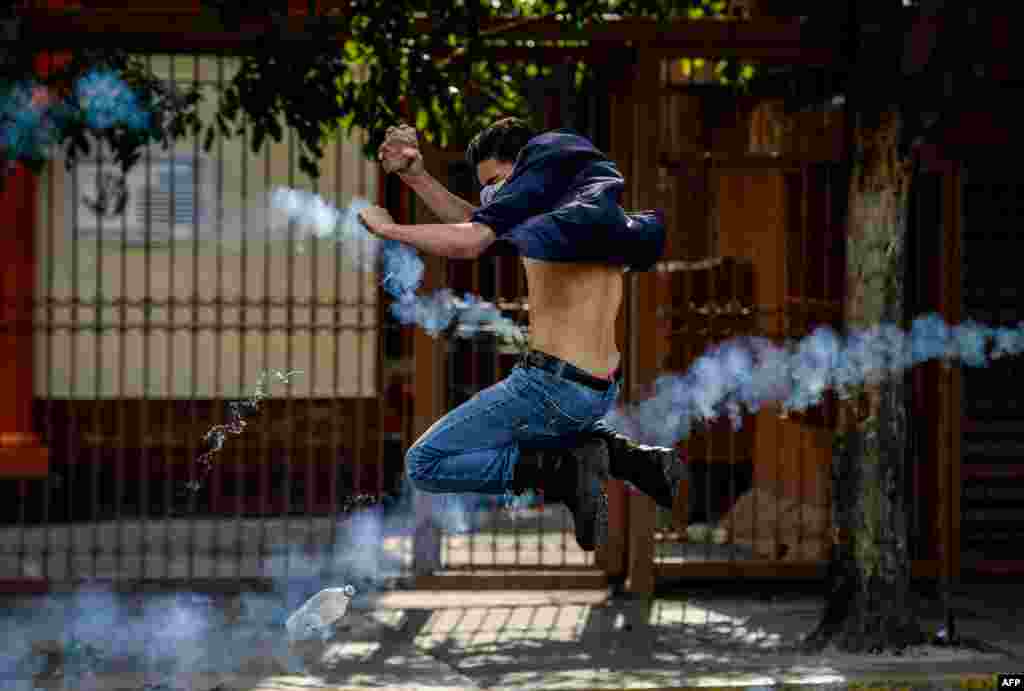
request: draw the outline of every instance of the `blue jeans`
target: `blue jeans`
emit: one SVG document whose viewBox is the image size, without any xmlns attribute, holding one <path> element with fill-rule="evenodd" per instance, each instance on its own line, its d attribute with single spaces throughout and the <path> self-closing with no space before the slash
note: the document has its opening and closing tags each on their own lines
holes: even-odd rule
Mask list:
<svg viewBox="0 0 1024 691">
<path fill-rule="evenodd" d="M 620 391 L 620 377 L 605 392 L 555 375 L 545 370 L 520 364 L 504 379 L 481 391 L 434 423 L 410 448 L 406 455 L 406 476 L 417 489 L 430 493 L 463 493 L 502 494 L 511 487 L 515 467 L 522 449 L 545 448 L 572 448 L 580 444 L 586 434 L 612 409 Z"/>
</svg>

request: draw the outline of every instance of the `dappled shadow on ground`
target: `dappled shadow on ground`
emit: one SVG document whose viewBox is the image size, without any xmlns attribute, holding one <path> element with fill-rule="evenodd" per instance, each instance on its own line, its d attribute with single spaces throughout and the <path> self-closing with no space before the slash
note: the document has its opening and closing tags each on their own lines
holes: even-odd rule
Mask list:
<svg viewBox="0 0 1024 691">
<path fill-rule="evenodd" d="M 207 596 L 200 600 L 169 596 L 140 608 L 111 593 L 67 609 L 50 599 L 48 625 L 17 626 L 20 616 L 40 603 L 22 602 L 4 629 L 26 641 L 23 659 L 5 670 L 4 679 L 58 689 L 71 680 L 76 688 L 193 689 L 275 689 L 325 686 L 411 688 L 563 687 L 670 686 L 696 674 L 720 673 L 784 654 L 814 622 L 804 621 L 797 631 L 781 631 L 759 626 L 749 612 L 723 611 L 690 601 L 609 600 L 600 593 L 585 599 L 573 594 L 550 595 L 525 592 L 508 593 L 503 601 L 481 592 L 458 598 L 429 593 L 404 593 L 405 601 L 396 606 L 370 596 L 346 616 L 344 625 L 313 666 L 289 653 L 283 623 L 290 609 L 274 595 Z M 76 638 L 69 637 L 62 611 L 103 611 L 103 625 L 79 629 Z M 187 636 L 168 639 L 158 627 L 171 623 Z M 41 649 L 30 644 L 49 641 Z M 154 609 L 166 614 L 154 619 Z"/>
<path fill-rule="evenodd" d="M 175 625 L 189 634 L 182 641 L 168 641 L 131 619 L 142 610 L 103 598 L 78 605 L 107 611 L 103 626 L 81 631 L 94 637 L 95 656 L 68 666 L 69 641 L 60 628 L 62 613 L 49 602 L 53 629 L 27 628 L 19 632 L 28 637 L 52 636 L 63 648 L 65 669 L 48 668 L 44 688 L 170 690 L 175 689 L 268 691 L 305 688 L 589 688 L 660 687 L 686 685 L 699 676 L 704 684 L 739 682 L 761 685 L 797 681 L 842 681 L 837 655 L 827 652 L 811 655 L 799 653 L 797 644 L 817 623 L 824 602 L 813 596 L 766 598 L 693 594 L 673 599 L 613 599 L 603 592 L 582 593 L 530 591 L 465 593 L 410 591 L 367 596 L 345 616 L 344 624 L 313 665 L 290 655 L 285 639 L 284 620 L 295 605 L 269 595 L 220 596 L 198 601 L 176 597 L 148 603 L 151 624 Z M 87 661 L 96 685 L 66 685 L 69 672 L 81 673 Z M 37 665 L 20 664 L 21 682 L 45 671 Z M 158 648 L 132 644 L 124 632 L 165 644 Z M 175 616 L 154 618 L 151 612 L 177 608 Z M 10 641 L 20 629 L 10 625 L 3 629 Z M 910 660 L 911 670 L 934 658 Z M 1 688 L 23 688 L 3 681 Z M 49 663 L 57 660 L 51 645 Z M 122 631 L 111 641 L 109 631 Z"/>
<path fill-rule="evenodd" d="M 562 605 L 451 608 L 432 611 L 415 638 L 416 644 L 471 678 L 482 687 L 501 686 L 527 687 L 542 683 L 546 687 L 573 685 L 612 687 L 625 685 L 670 686 L 694 675 L 725 673 L 741 663 L 744 668 L 757 660 L 766 663 L 793 655 L 803 628 L 775 631 L 751 623 L 749 615 L 726 613 L 685 601 L 647 601 L 625 600 L 590 606 Z"/>
</svg>

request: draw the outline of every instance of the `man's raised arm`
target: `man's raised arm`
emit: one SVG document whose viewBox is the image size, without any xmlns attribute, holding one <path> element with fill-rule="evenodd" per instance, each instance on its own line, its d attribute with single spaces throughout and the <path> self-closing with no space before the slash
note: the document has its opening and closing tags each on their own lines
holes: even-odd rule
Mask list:
<svg viewBox="0 0 1024 691">
<path fill-rule="evenodd" d="M 468 222 L 472 213 L 477 209 L 474 205 L 448 191 L 438 180 L 425 170 L 421 153 L 419 149 L 415 130 L 407 125 L 388 128 L 385 140 L 378 151 L 378 157 L 387 172 L 397 172 L 399 176 L 444 223 L 461 223 Z"/>
</svg>

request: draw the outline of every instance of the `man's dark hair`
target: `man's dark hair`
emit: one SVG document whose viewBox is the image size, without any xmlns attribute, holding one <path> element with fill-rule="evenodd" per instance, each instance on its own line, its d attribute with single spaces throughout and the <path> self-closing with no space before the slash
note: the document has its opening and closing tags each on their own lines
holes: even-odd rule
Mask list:
<svg viewBox="0 0 1024 691">
<path fill-rule="evenodd" d="M 476 135 L 472 140 L 466 150 L 466 161 L 475 169 L 478 164 L 492 158 L 498 161 L 515 163 L 520 151 L 536 133 L 526 121 L 513 117 L 507 117 L 496 121 Z"/>
</svg>

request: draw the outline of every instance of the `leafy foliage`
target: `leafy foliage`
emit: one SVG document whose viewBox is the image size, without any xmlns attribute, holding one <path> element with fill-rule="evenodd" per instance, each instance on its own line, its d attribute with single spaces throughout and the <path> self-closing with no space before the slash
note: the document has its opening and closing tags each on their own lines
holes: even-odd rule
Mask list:
<svg viewBox="0 0 1024 691">
<path fill-rule="evenodd" d="M 502 114 L 533 118 L 525 93 L 530 82 L 550 75 L 551 69 L 537 62 L 502 63 L 491 58 L 491 48 L 504 45 L 540 46 L 539 40 L 505 40 L 502 29 L 528 33 L 530 20 L 543 17 L 565 23 L 568 38 L 555 44 L 570 45 L 572 29 L 607 21 L 607 15 L 648 17 L 663 21 L 681 18 L 721 17 L 726 8 L 725 0 L 555 0 L 352 0 L 346 13 L 310 17 L 307 22 L 308 40 L 284 42 L 273 32 L 264 39 L 260 53 L 245 56 L 238 74 L 223 88 L 213 123 L 205 123 L 204 150 L 209 151 L 218 135 L 229 137 L 248 129 L 254 153 L 268 136 L 279 142 L 284 134 L 281 123 L 294 130 L 300 145 L 299 169 L 316 179 L 325 142 L 359 128 L 370 134 L 363 154 L 372 158 L 387 127 L 403 119 L 415 125 L 428 140 L 444 148 L 464 145 L 474 133 Z M 172 138 L 200 134 L 204 126 L 198 117 L 199 91 L 180 93 L 153 75 L 138 57 L 117 50 L 77 50 L 70 63 L 41 81 L 60 95 L 68 94 L 74 79 L 99 64 L 117 71 L 137 93 L 139 102 L 153 111 L 148 127 L 140 130 L 117 126 L 99 130 L 90 127 L 80 108 L 59 123 L 56 139 L 67 148 L 69 167 L 78 155 L 89 154 L 88 133 L 108 143 L 125 171 L 136 162 L 147 145 L 159 141 L 167 149 Z M 204 9 L 218 16 L 229 31 L 243 16 L 268 15 L 280 26 L 280 4 L 271 0 L 203 0 Z M 0 78 L 8 83 L 32 79 L 31 56 L 21 52 L 2 64 Z M 594 68 L 581 61 L 576 64 L 574 87 L 578 90 L 594 87 Z M 45 161 L 45 152 L 7 152 L 8 157 L 23 161 L 38 172 Z M 717 67 L 722 82 L 742 82 L 740 69 L 727 60 Z M 434 31 L 420 32 L 416 22 L 429 19 Z M 335 35 L 340 30 L 352 36 L 339 48 Z"/>
<path fill-rule="evenodd" d="M 201 95 L 193 90 L 183 94 L 173 85 L 158 78 L 138 59 L 116 50 L 83 50 L 72 52 L 69 63 L 51 71 L 46 78 L 35 82 L 31 59 L 19 59 L 6 64 L 0 76 L 0 99 L 5 100 L 19 88 L 31 90 L 43 85 L 48 99 L 59 99 L 63 106 L 54 119 L 52 136 L 15 152 L 6 152 L 10 158 L 21 162 L 34 172 L 41 172 L 48 156 L 42 145 L 53 143 L 64 146 L 67 153 L 66 165 L 70 169 L 79 156 L 88 156 L 91 151 L 89 135 L 109 146 L 125 172 L 138 161 L 147 145 L 160 142 L 165 150 L 170 147 L 172 140 L 201 132 L 202 124 L 196 111 Z M 87 107 L 79 102 L 74 87 L 77 79 L 97 69 L 115 71 L 133 92 L 140 107 L 151 115 L 143 128 L 122 123 L 104 126 L 91 120 Z"/>
</svg>

